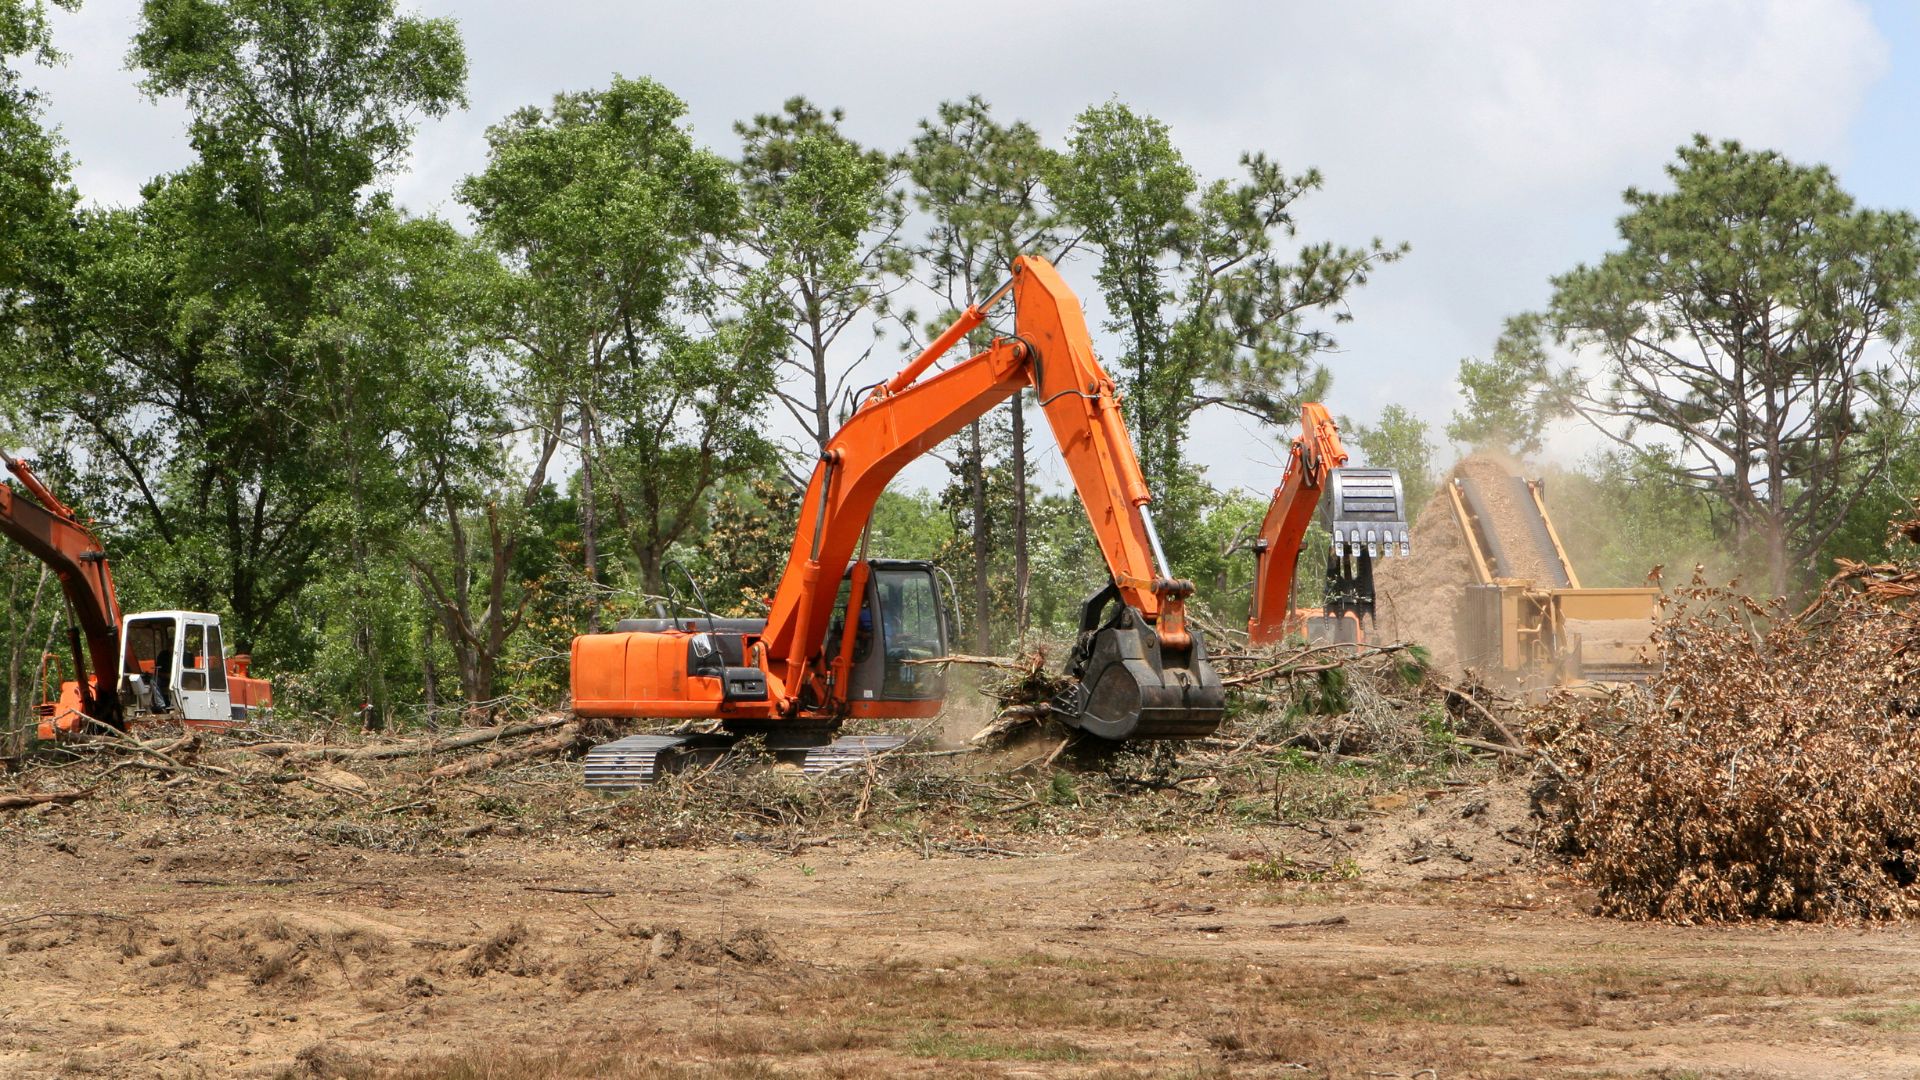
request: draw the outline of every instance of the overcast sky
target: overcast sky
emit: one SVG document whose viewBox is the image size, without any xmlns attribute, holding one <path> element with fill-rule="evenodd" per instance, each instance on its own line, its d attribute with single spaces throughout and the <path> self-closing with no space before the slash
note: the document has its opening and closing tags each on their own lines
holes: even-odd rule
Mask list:
<svg viewBox="0 0 1920 1080">
<path fill-rule="evenodd" d="M 850 134 L 879 146 L 901 147 L 940 101 L 980 92 L 1003 119 L 1026 118 L 1056 145 L 1079 109 L 1115 97 L 1165 120 L 1189 161 L 1205 178 L 1231 173 L 1242 150 L 1263 150 L 1292 170 L 1320 167 L 1327 185 L 1297 208 L 1306 234 L 1358 243 L 1376 235 L 1413 245 L 1406 260 L 1381 270 L 1350 306 L 1355 321 L 1339 330 L 1330 409 L 1366 421 L 1391 402 L 1409 405 L 1439 429 L 1458 400 L 1452 381 L 1460 357 L 1485 354 L 1505 316 L 1543 303 L 1550 276 L 1607 251 L 1625 186 L 1657 186 L 1675 148 L 1697 131 L 1829 164 L 1867 206 L 1920 208 L 1920 5 L 1908 0 L 1749 0 L 1399 3 L 1049 2 L 986 0 L 940 6 L 891 2 L 430 2 L 416 10 L 457 19 L 470 56 L 469 110 L 423 127 L 411 167 L 391 184 L 411 210 L 460 217 L 453 185 L 484 164 L 484 129 L 514 108 L 605 83 L 612 73 L 656 78 L 687 100 L 696 137 L 730 153 L 732 123 L 799 93 L 846 111 Z M 63 69 L 35 74 L 77 161 L 76 181 L 90 200 L 132 203 L 144 179 L 189 161 L 179 104 L 145 100 L 124 60 L 139 5 L 133 0 L 87 0 L 78 14 L 56 13 L 56 44 L 70 56 Z M 1285 435 L 1227 415 L 1196 428 L 1194 451 L 1216 483 L 1266 491 L 1277 481 Z M 1573 457 L 1592 442 L 1570 432 L 1559 454 Z M 939 470 L 917 469 L 908 479 L 938 483 Z"/>
</svg>

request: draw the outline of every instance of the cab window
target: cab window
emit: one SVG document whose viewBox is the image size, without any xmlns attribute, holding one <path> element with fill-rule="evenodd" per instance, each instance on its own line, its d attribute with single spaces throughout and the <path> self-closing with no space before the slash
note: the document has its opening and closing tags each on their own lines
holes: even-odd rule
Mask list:
<svg viewBox="0 0 1920 1080">
<path fill-rule="evenodd" d="M 207 638 L 206 661 L 211 690 L 218 692 L 224 692 L 228 689 L 226 668 L 220 626 L 207 626 Z"/>
<path fill-rule="evenodd" d="M 874 588 L 881 624 L 880 629 L 885 658 L 882 697 L 892 699 L 923 699 L 941 697 L 944 692 L 944 665 L 915 664 L 908 661 L 936 659 L 947 654 L 938 592 L 931 573 L 923 569 L 876 570 Z"/>
<path fill-rule="evenodd" d="M 126 673 L 158 677 L 163 683 L 170 681 L 169 677 L 175 666 L 173 654 L 175 623 L 171 618 L 132 619 L 127 625 L 125 637 L 123 666 Z"/>
<path fill-rule="evenodd" d="M 183 691 L 206 691 L 207 685 L 205 627 L 197 623 L 188 623 L 185 628 L 180 666 L 181 674 L 180 686 Z"/>
</svg>

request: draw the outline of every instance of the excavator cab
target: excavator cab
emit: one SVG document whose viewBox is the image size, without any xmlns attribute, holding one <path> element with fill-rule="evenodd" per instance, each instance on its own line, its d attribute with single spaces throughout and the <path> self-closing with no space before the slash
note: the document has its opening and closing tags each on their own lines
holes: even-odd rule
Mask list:
<svg viewBox="0 0 1920 1080">
<path fill-rule="evenodd" d="M 112 688 L 122 724 L 174 720 L 188 727 L 222 731 L 247 724 L 256 711 L 272 704 L 268 681 L 249 677 L 249 656 L 227 656 L 218 615 L 187 611 L 155 611 L 126 616 L 120 627 L 120 660 Z M 63 681 L 58 698 L 50 694 L 40 707 L 39 737 L 47 740 L 82 733 L 89 725 L 77 682 Z"/>
<path fill-rule="evenodd" d="M 834 771 L 905 743 L 905 735 L 831 735 L 841 716 L 876 719 L 928 718 L 937 715 L 945 702 L 944 665 L 924 662 L 946 657 L 949 629 L 936 568 L 926 561 L 856 560 L 845 569 L 817 663 L 831 702 L 814 704 L 832 711 L 832 725 L 802 718 L 769 717 L 771 674 L 764 666 L 766 619 L 702 617 L 621 620 L 614 634 L 577 637 L 574 648 L 575 705 L 591 694 L 607 712 L 635 718 L 698 719 L 703 711 L 717 713 L 721 729 L 633 735 L 596 746 L 588 753 L 584 771 L 588 788 L 617 790 L 647 784 L 664 774 L 712 763 L 725 755 L 740 735 L 759 735 L 777 760 L 812 774 Z"/>
<path fill-rule="evenodd" d="M 919 714 L 927 703 L 936 709 L 945 697 L 944 665 L 924 662 L 944 658 L 948 652 L 948 628 L 942 594 L 933 564 L 924 561 L 870 560 L 849 567 L 826 639 L 825 657 L 847 656 L 846 699 L 851 717 L 896 717 Z M 848 603 L 856 579 L 864 581 L 862 602 L 857 607 Z M 844 639 L 849 609 L 854 610 L 855 635 L 850 645 Z"/>
</svg>

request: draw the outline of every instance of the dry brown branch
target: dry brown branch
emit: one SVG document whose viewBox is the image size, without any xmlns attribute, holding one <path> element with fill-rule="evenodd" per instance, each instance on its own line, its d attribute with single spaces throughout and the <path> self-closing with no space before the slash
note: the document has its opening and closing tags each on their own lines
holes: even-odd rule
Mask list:
<svg viewBox="0 0 1920 1080">
<path fill-rule="evenodd" d="M 23 809 L 42 805 L 70 803 L 91 795 L 94 789 L 88 788 L 80 790 L 34 794 L 0 795 L 0 811 Z"/>
<path fill-rule="evenodd" d="M 1489 722 L 1505 741 L 1505 746 L 1464 737 L 1456 737 L 1456 741 L 1473 747 L 1537 759 L 1564 782 L 1568 775 L 1545 750 L 1528 747 L 1496 714 L 1473 695 L 1458 688 L 1442 684 L 1439 688 L 1451 698 L 1468 706 Z"/>
<path fill-rule="evenodd" d="M 542 757 L 579 752 L 587 748 L 588 742 L 579 723 L 564 724 L 553 737 L 523 744 L 514 748 L 477 755 L 437 767 L 427 775 L 434 780 L 459 778 Z"/>
<path fill-rule="evenodd" d="M 1556 805 L 1563 832 L 1599 891 L 1603 910 L 1623 916 L 1688 922 L 1752 918 L 1835 920 L 1920 916 L 1920 729 L 1920 672 L 1907 657 L 1920 643 L 1920 613 L 1907 603 L 1920 565 L 1844 563 L 1815 600 L 1798 614 L 1695 580 L 1678 591 L 1657 633 L 1664 666 L 1645 693 L 1551 700 L 1528 719 L 1530 744 L 1550 748 L 1570 779 L 1544 805 Z"/>
<path fill-rule="evenodd" d="M 414 740 L 363 747 L 316 747 L 300 743 L 264 743 L 247 747 L 249 752 L 294 760 L 363 761 L 390 760 L 414 756 L 443 754 L 492 742 L 547 731 L 574 722 L 572 717 L 550 716 L 535 721 L 500 725 L 468 732 L 456 737 L 436 741 Z"/>
</svg>

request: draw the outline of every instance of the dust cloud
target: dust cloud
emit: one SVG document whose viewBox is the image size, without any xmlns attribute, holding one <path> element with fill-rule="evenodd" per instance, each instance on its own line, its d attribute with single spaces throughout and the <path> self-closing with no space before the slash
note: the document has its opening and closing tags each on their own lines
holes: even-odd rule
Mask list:
<svg viewBox="0 0 1920 1080">
<path fill-rule="evenodd" d="M 1480 490 L 1516 580 L 1546 581 L 1554 556 L 1550 550 L 1542 550 L 1525 523 L 1534 515 L 1531 509 L 1516 504 L 1511 478 L 1528 474 L 1525 464 L 1499 451 L 1478 450 L 1458 463 L 1440 480 L 1410 531 L 1412 556 L 1380 560 L 1375 567 L 1376 605 L 1376 635 L 1381 640 L 1409 640 L 1428 647 L 1436 666 L 1445 671 L 1456 667 L 1460 657 L 1456 620 L 1467 586 L 1475 581 L 1471 553 L 1446 488 L 1457 478 L 1472 479 Z"/>
</svg>

